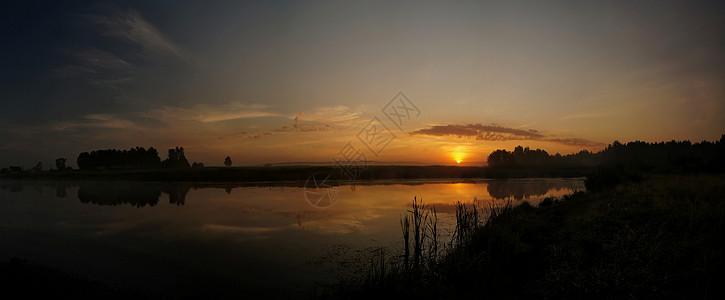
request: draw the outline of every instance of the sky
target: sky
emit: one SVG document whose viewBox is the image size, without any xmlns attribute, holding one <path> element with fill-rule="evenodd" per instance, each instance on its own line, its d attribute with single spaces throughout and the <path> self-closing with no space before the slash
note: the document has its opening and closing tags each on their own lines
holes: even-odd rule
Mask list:
<svg viewBox="0 0 725 300">
<path fill-rule="evenodd" d="M 0 4 L 0 165 L 53 166 L 54 158 L 65 157 L 73 167 L 80 152 L 102 149 L 126 149 L 137 146 L 159 148 L 163 160 L 167 148 L 183 146 L 188 160 L 219 167 L 229 155 L 236 166 L 272 163 L 331 162 L 355 155 L 372 162 L 402 164 L 454 164 L 481 165 L 492 151 L 521 145 L 562 154 L 600 150 L 614 141 L 718 140 L 725 130 L 725 4 L 720 1 L 205 1 L 18 1 Z"/>
</svg>

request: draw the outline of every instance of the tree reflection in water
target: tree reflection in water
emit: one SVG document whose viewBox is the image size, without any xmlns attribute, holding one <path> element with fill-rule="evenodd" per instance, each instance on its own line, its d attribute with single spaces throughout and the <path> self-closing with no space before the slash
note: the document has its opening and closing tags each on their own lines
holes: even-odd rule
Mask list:
<svg viewBox="0 0 725 300">
<path fill-rule="evenodd" d="M 572 187 L 572 183 L 564 180 L 550 180 L 546 181 L 538 180 L 496 180 L 488 183 L 487 190 L 491 197 L 498 200 L 511 199 L 519 201 L 533 197 L 543 196 L 552 190 L 558 190 L 567 189 L 575 191 Z"/>
<path fill-rule="evenodd" d="M 114 206 L 128 204 L 138 207 L 151 206 L 155 206 L 159 201 L 162 192 L 169 195 L 169 204 L 184 205 L 186 196 L 192 184 L 168 183 L 161 184 L 157 183 L 130 183 L 92 182 L 79 184 L 78 195 L 79 200 L 83 203 L 88 203 L 100 205 L 109 205 Z"/>
</svg>

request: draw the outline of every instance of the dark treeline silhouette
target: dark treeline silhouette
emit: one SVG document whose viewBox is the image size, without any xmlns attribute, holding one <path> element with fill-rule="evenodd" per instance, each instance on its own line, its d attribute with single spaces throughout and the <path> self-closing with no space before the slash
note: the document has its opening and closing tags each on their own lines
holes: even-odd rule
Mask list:
<svg viewBox="0 0 725 300">
<path fill-rule="evenodd" d="M 725 134 L 719 141 L 713 142 L 705 141 L 693 144 L 689 141 L 676 141 L 653 143 L 648 143 L 639 141 L 622 144 L 616 141 L 598 154 L 599 161 L 605 166 L 613 166 L 620 165 L 626 167 L 655 172 L 704 171 L 723 171 L 725 154 Z"/>
<path fill-rule="evenodd" d="M 563 156 L 559 154 L 549 155 L 546 151 L 539 149 L 533 150 L 519 146 L 511 152 L 504 150 L 496 150 L 488 156 L 488 165 L 492 168 L 543 167 L 611 167 L 620 166 L 627 169 L 633 169 L 651 172 L 710 171 L 723 171 L 725 160 L 725 134 L 719 141 L 713 142 L 705 141 L 694 144 L 689 141 L 675 141 L 652 143 L 637 141 L 624 144 L 616 141 L 611 144 L 600 152 L 594 153 L 584 150 L 578 153 Z"/>
<path fill-rule="evenodd" d="M 602 190 L 623 182 L 638 182 L 646 178 L 647 174 L 678 174 L 708 172 L 725 172 L 725 135 L 718 141 L 713 142 L 705 141 L 693 144 L 689 141 L 675 141 L 652 143 L 637 141 L 624 144 L 616 141 L 609 145 L 601 151 L 596 153 L 585 151 L 565 156 L 557 155 L 552 156 L 540 149 L 533 150 L 517 146 L 512 153 L 505 150 L 497 150 L 489 155 L 488 160 L 489 165 L 487 174 L 502 177 L 514 175 L 526 174 L 530 177 L 542 176 L 555 169 L 569 168 L 585 170 L 582 174 L 587 177 L 586 188 L 593 191 Z"/>
<path fill-rule="evenodd" d="M 166 168 L 175 169 L 192 167 L 186 159 L 183 147 L 176 147 L 168 150 L 168 157 L 161 162 L 158 150 L 153 147 L 147 149 L 137 146 L 128 150 L 109 149 L 87 152 L 83 152 L 78 155 L 76 162 L 80 170 L 125 169 L 153 169 Z M 57 158 L 55 161 L 56 170 L 49 171 L 72 171 L 71 167 L 66 166 L 67 160 L 64 158 Z M 21 167 L 13 166 L 0 169 L 0 173 L 4 174 L 17 173 L 24 173 Z M 32 169 L 25 170 L 35 174 L 39 173 L 43 170 L 42 163 L 38 162 Z M 194 162 L 194 168 L 204 168 L 204 164 L 200 162 Z"/>
<path fill-rule="evenodd" d="M 501 167 L 590 167 L 598 165 L 597 154 L 591 152 L 587 150 L 583 150 L 575 154 L 571 154 L 563 156 L 558 153 L 554 155 L 550 155 L 544 150 L 538 149 L 532 150 L 528 147 L 518 146 L 511 152 L 501 149 L 495 151 L 490 154 L 487 160 L 489 166 L 494 168 Z"/>
<path fill-rule="evenodd" d="M 168 150 L 168 157 L 162 161 L 159 156 L 159 152 L 151 146 L 148 150 L 142 147 L 137 147 L 127 150 L 107 149 L 81 153 L 77 159 L 77 163 L 80 170 L 117 169 L 142 169 L 175 168 L 187 168 L 191 167 L 185 156 L 184 147 L 176 147 Z M 196 167 L 203 167 L 203 163 L 196 163 Z M 56 163 L 61 164 L 58 160 Z"/>
<path fill-rule="evenodd" d="M 58 158 L 55 160 L 56 170 L 59 171 L 65 171 L 72 170 L 72 168 L 67 166 L 66 165 L 67 159 L 65 158 Z"/>
<path fill-rule="evenodd" d="M 177 147 L 168 150 L 168 158 L 164 160 L 161 164 L 162 167 L 167 168 L 189 168 L 190 164 L 189 163 L 185 156 L 184 149 L 183 147 Z"/>
<path fill-rule="evenodd" d="M 146 168 L 148 169 L 161 167 L 161 164 L 158 152 L 155 148 L 151 147 L 148 150 L 142 147 L 137 147 L 126 150 L 111 149 L 80 153 L 77 159 L 77 164 L 80 170 L 89 170 L 119 168 L 138 169 Z"/>
</svg>

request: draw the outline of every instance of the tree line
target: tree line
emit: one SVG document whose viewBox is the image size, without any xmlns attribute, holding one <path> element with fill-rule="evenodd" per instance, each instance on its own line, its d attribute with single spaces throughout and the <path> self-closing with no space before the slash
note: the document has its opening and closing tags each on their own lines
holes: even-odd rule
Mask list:
<svg viewBox="0 0 725 300">
<path fill-rule="evenodd" d="M 167 158 L 162 161 L 159 156 L 159 151 L 152 147 L 148 149 L 139 146 L 127 150 L 123 150 L 111 149 L 80 153 L 77 159 L 77 164 L 80 170 L 114 169 L 120 168 L 125 169 L 130 169 L 181 168 L 204 168 L 203 162 L 193 162 L 191 165 L 185 155 L 184 147 L 178 147 L 168 149 Z M 227 157 L 229 167 L 232 161 Z"/>
<path fill-rule="evenodd" d="M 106 149 L 80 153 L 77 159 L 77 166 L 82 170 L 108 169 L 115 168 L 129 168 L 133 169 L 152 168 L 160 168 L 161 162 L 158 151 L 152 147 L 148 149 L 138 146 L 128 150 Z"/>
<path fill-rule="evenodd" d="M 641 141 L 629 142 L 625 144 L 615 141 L 604 149 L 595 153 L 586 150 L 573 154 L 563 156 L 559 154 L 549 155 L 545 150 L 525 148 L 518 146 L 511 152 L 501 149 L 494 151 L 489 155 L 487 161 L 490 168 L 549 167 L 571 167 L 622 166 L 627 168 L 648 171 L 720 171 L 725 169 L 725 134 L 720 140 L 714 142 L 704 141 L 694 144 L 689 141 L 675 141 L 651 143 Z"/>
<path fill-rule="evenodd" d="M 128 150 L 110 149 L 95 150 L 90 152 L 83 152 L 78 155 L 76 162 L 80 170 L 121 169 L 147 169 L 170 168 L 176 169 L 183 168 L 205 168 L 204 163 L 200 162 L 194 162 L 190 164 L 185 155 L 184 147 L 178 147 L 168 149 L 167 158 L 162 161 L 159 155 L 159 151 L 153 147 L 146 148 L 137 146 Z M 15 173 L 27 171 L 34 172 L 39 172 L 43 170 L 42 162 L 38 162 L 34 167 L 27 169 L 17 166 L 11 166 L 0 170 L 0 173 Z M 60 157 L 55 160 L 56 170 L 50 169 L 50 171 L 69 171 L 73 168 L 66 165 L 68 159 Z M 232 166 L 232 160 L 228 155 L 224 160 L 224 164 L 227 168 Z"/>
<path fill-rule="evenodd" d="M 583 150 L 577 153 L 563 156 L 557 152 L 555 155 L 549 155 L 545 150 L 539 149 L 532 150 L 528 147 L 516 146 L 512 152 L 503 149 L 495 150 L 488 156 L 487 160 L 488 166 L 496 168 L 497 167 L 552 167 L 556 166 L 563 167 L 590 167 L 598 164 L 597 155 L 587 150 Z"/>
</svg>

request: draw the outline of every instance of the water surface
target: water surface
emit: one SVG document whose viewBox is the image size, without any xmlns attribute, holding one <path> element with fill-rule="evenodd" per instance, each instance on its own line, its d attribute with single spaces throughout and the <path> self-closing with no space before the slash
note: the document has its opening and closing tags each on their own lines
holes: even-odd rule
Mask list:
<svg viewBox="0 0 725 300">
<path fill-rule="evenodd" d="M 140 290 L 144 293 L 167 295 L 198 295 L 295 296 L 303 295 L 315 284 L 333 283 L 340 278 L 362 274 L 370 252 L 381 247 L 394 254 L 402 248 L 399 218 L 405 214 L 414 196 L 437 208 L 442 240 L 449 239 L 455 225 L 455 202 L 474 203 L 484 206 L 494 203 L 527 201 L 535 205 L 546 197 L 559 197 L 584 189 L 583 179 L 520 179 L 516 180 L 487 180 L 463 182 L 422 180 L 373 182 L 354 186 L 342 185 L 332 207 L 320 208 L 310 205 L 301 186 L 241 186 L 232 184 L 150 183 L 113 182 L 34 182 L 0 181 L 0 260 L 7 262 L 13 256 L 116 287 Z"/>
</svg>

